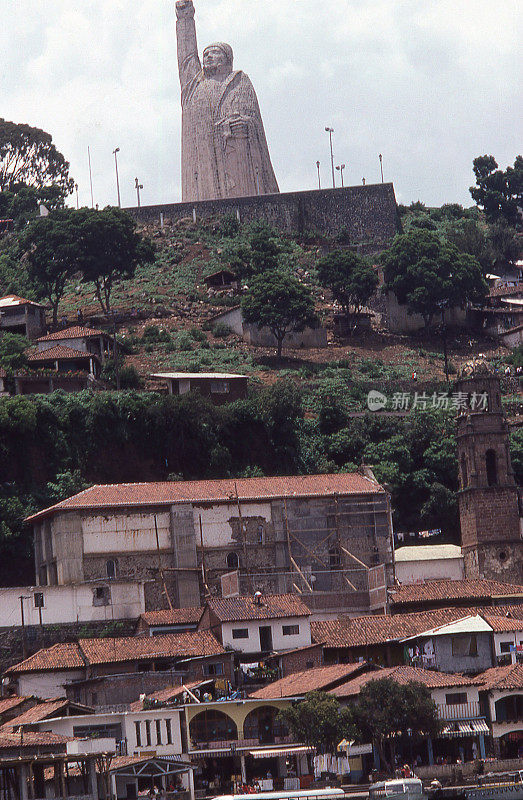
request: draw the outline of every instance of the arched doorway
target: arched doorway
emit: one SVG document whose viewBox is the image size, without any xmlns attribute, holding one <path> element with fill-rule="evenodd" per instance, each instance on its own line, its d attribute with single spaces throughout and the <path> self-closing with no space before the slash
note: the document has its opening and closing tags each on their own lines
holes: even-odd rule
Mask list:
<svg viewBox="0 0 523 800">
<path fill-rule="evenodd" d="M 245 739 L 255 739 L 261 744 L 271 744 L 276 743 L 288 735 L 288 731 L 284 724 L 277 720 L 278 710 L 270 706 L 260 706 L 249 713 L 245 719 L 243 727 Z"/>
<path fill-rule="evenodd" d="M 196 715 L 190 722 L 189 727 L 190 736 L 193 746 L 197 746 L 201 744 L 225 741 L 233 741 L 238 739 L 238 734 L 237 727 L 234 721 L 224 713 L 215 709 L 208 709 Z"/>
</svg>

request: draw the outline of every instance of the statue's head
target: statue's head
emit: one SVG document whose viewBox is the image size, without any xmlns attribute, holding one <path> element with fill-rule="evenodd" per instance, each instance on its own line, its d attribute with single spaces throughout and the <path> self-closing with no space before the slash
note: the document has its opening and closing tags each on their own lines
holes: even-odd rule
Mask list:
<svg viewBox="0 0 523 800">
<path fill-rule="evenodd" d="M 203 67 L 204 73 L 208 76 L 227 75 L 232 71 L 233 63 L 233 50 L 229 44 L 221 43 L 214 43 L 206 47 L 203 53 Z"/>
</svg>

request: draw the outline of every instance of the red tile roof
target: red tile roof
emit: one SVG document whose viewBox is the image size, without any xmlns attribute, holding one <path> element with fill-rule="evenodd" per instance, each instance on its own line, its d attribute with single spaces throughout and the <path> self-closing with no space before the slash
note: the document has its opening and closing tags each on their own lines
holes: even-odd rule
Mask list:
<svg viewBox="0 0 523 800">
<path fill-rule="evenodd" d="M 225 650 L 209 631 L 188 632 L 168 634 L 150 637 L 132 637 L 89 639 L 80 639 L 78 643 L 60 644 L 39 651 L 32 656 L 7 670 L 7 674 L 40 671 L 77 669 L 89 665 L 134 661 L 138 659 L 203 657 L 223 654 Z"/>
<path fill-rule="evenodd" d="M 470 580 L 435 580 L 412 584 L 407 584 L 389 589 L 389 597 L 391 606 L 398 606 L 413 603 L 419 603 L 435 601 L 443 601 L 448 604 L 456 600 L 488 600 L 494 597 L 505 597 L 515 595 L 523 596 L 523 585 L 515 585 L 492 580 L 474 579 Z"/>
<path fill-rule="evenodd" d="M 25 305 L 31 305 L 40 307 L 45 309 L 45 306 L 37 302 L 26 299 L 21 297 L 14 294 L 10 294 L 0 298 L 0 308 Z"/>
<path fill-rule="evenodd" d="M 73 326 L 49 334 L 38 338 L 37 341 L 48 341 L 74 339 L 91 337 L 108 336 L 108 334 L 100 330 L 87 328 L 80 326 Z"/>
<path fill-rule="evenodd" d="M 72 738 L 49 732 L 32 732 L 24 731 L 22 736 L 20 732 L 12 733 L 0 731 L 0 750 L 16 748 L 18 750 L 21 748 L 28 749 L 40 746 L 53 745 L 64 745 L 62 752 L 65 751 L 65 745 Z"/>
<path fill-rule="evenodd" d="M 300 696 L 312 691 L 326 690 L 352 676 L 360 670 L 369 669 L 368 665 L 361 663 L 339 664 L 319 667 L 294 673 L 272 683 L 252 693 L 249 697 L 256 699 L 273 699 L 283 697 Z"/>
<path fill-rule="evenodd" d="M 97 359 L 98 357 L 94 354 L 83 351 L 76 350 L 63 345 L 57 345 L 42 351 L 34 351 L 28 354 L 27 358 L 29 362 L 42 362 L 50 360 L 71 359 Z"/>
<path fill-rule="evenodd" d="M 32 516 L 27 520 L 33 520 L 61 510 L 96 509 L 101 507 L 152 506 L 204 501 L 236 503 L 236 490 L 241 501 L 249 501 L 299 497 L 322 497 L 327 495 L 383 494 L 384 490 L 378 483 L 358 473 L 340 473 L 331 475 L 290 476 L 148 483 L 103 485 L 96 485 Z"/>
<path fill-rule="evenodd" d="M 150 627 L 159 626 L 193 624 L 197 624 L 201 619 L 204 609 L 200 607 L 188 607 L 169 610 L 163 610 L 147 612 L 141 615 L 141 619 Z"/>
<path fill-rule="evenodd" d="M 447 687 L 481 685 L 481 679 L 457 674 L 450 674 L 406 666 L 399 666 L 390 668 L 383 668 L 376 672 L 359 675 L 348 681 L 328 691 L 328 693 L 339 698 L 344 698 L 357 695 L 363 686 L 373 680 L 388 678 L 400 684 L 404 685 L 412 681 L 421 683 L 430 689 Z"/>
<path fill-rule="evenodd" d="M 12 719 L 7 722 L 0 728 L 0 732 L 9 732 L 9 730 L 17 729 L 23 725 L 27 725 L 47 719 L 53 716 L 65 716 L 56 712 L 66 712 L 69 707 L 73 706 L 75 713 L 78 709 L 83 710 L 87 713 L 92 713 L 94 709 L 74 703 L 65 698 L 47 700 L 34 706 L 19 716 Z"/>
<path fill-rule="evenodd" d="M 10 696 L 12 697 L 0 698 L 0 717 L 8 711 L 15 708 L 29 700 L 30 698 L 26 697 L 16 696 Z"/>
<path fill-rule="evenodd" d="M 310 616 L 310 610 L 297 594 L 284 594 L 282 595 L 262 595 L 257 603 L 254 596 L 246 596 L 227 598 L 214 598 L 209 600 L 207 604 L 212 613 L 222 622 L 230 622 L 248 620 L 277 619 L 284 617 L 293 617 Z"/>
<path fill-rule="evenodd" d="M 495 689 L 500 691 L 511 690 L 523 690 L 523 664 L 494 667 L 477 676 L 480 678 L 484 688 L 488 690 Z"/>
<path fill-rule="evenodd" d="M 150 637 L 105 638 L 101 639 L 81 639 L 79 643 L 86 658 L 90 665 L 98 664 L 132 661 L 137 659 L 156 658 L 176 658 L 210 656 L 223 654 L 225 650 L 213 635 L 208 631 L 197 631 L 161 635 Z"/>
<path fill-rule="evenodd" d="M 523 605 L 519 606 L 502 606 L 485 609 L 472 607 L 445 608 L 419 612 L 400 613 L 393 615 L 369 615 L 357 618 L 326 621 L 311 621 L 311 632 L 314 642 L 323 643 L 325 648 L 354 648 L 383 643 L 389 641 L 398 641 L 459 620 L 471 616 L 481 615 L 496 632 L 521 630 L 523 625 Z"/>
<path fill-rule="evenodd" d="M 65 669 L 80 669 L 85 666 L 85 662 L 82 657 L 80 648 L 78 643 L 59 643 L 45 649 L 42 649 L 23 661 L 11 667 L 7 670 L 7 674 L 12 673 L 22 673 L 36 671 L 45 671 Z"/>
</svg>

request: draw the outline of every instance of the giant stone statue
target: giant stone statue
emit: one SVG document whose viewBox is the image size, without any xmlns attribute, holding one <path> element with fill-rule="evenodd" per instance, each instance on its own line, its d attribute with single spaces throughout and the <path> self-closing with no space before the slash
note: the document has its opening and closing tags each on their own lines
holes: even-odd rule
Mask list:
<svg viewBox="0 0 523 800">
<path fill-rule="evenodd" d="M 182 105 L 182 201 L 192 201 L 275 193 L 279 191 L 269 154 L 263 124 L 255 91 L 248 76 L 243 71 L 233 71 L 233 52 L 229 45 L 222 43 L 211 44 L 203 51 L 203 69 L 198 55 L 193 1 L 189 0 L 177 0 L 176 5 L 178 58 Z"/>
</svg>

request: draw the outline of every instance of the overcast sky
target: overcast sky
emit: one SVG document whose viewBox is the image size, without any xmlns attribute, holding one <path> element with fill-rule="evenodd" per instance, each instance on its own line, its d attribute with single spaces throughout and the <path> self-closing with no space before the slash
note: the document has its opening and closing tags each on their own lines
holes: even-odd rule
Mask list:
<svg viewBox="0 0 523 800">
<path fill-rule="evenodd" d="M 282 192 L 317 187 L 316 161 L 320 159 L 322 186 L 331 186 L 327 125 L 334 127 L 334 163 L 346 163 L 345 185 L 380 181 L 378 153 L 383 153 L 384 178 L 394 182 L 398 203 L 420 199 L 429 205 L 456 202 L 472 205 L 468 187 L 473 183 L 472 158 L 490 152 L 504 168 L 522 151 L 522 0 L 195 0 L 199 48 L 215 40 L 230 42 L 235 51 L 235 67 L 248 73 L 258 94 L 275 171 Z M 135 176 L 143 183 L 142 204 L 173 202 L 180 200 L 180 106 L 176 56 L 174 0 L 0 0 L 1 117 L 46 129 L 71 164 L 71 173 L 79 184 L 80 204 L 90 204 L 87 146 L 91 151 L 95 204 L 116 204 L 113 148 L 118 147 L 122 205 L 136 205 Z"/>
</svg>

